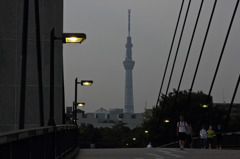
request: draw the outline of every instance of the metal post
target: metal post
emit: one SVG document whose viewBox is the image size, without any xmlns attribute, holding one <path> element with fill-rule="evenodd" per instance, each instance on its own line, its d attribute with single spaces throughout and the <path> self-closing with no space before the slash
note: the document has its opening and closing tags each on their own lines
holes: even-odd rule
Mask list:
<svg viewBox="0 0 240 159">
<path fill-rule="evenodd" d="M 40 126 L 43 127 L 44 125 L 44 109 L 43 98 L 43 94 L 42 77 L 42 62 L 41 45 L 40 28 L 39 10 L 39 0 L 35 0 L 35 17 L 36 29 L 36 33 L 37 49 L 37 56 L 38 72 L 38 79 L 39 85 L 38 83 L 39 91 L 39 106 L 40 122 Z"/>
<path fill-rule="evenodd" d="M 63 72 L 65 71 L 62 71 L 62 124 L 65 124 L 66 123 L 65 118 L 65 94 L 64 81 L 64 76 Z"/>
<path fill-rule="evenodd" d="M 54 27 L 51 31 L 50 42 L 50 115 L 48 123 L 49 126 L 55 126 L 56 124 L 55 125 L 54 114 L 54 38 L 55 36 Z"/>
<path fill-rule="evenodd" d="M 75 123 L 77 126 L 77 88 L 78 80 L 76 77 L 75 82 L 75 100 L 74 104 L 75 112 L 74 117 L 75 115 Z"/>
<path fill-rule="evenodd" d="M 74 105 L 75 101 L 73 101 L 72 114 L 72 124 L 76 123 L 75 122 L 75 103 Z"/>
<path fill-rule="evenodd" d="M 29 0 L 24 0 L 23 17 L 23 26 L 22 43 L 22 47 L 21 72 L 21 79 L 20 96 L 20 100 L 19 117 L 19 129 L 24 129 L 25 113 L 25 103 L 26 85 L 26 75 L 27 57 L 27 47 L 28 41 L 27 43 L 28 33 L 28 16 L 29 4 Z"/>
</svg>

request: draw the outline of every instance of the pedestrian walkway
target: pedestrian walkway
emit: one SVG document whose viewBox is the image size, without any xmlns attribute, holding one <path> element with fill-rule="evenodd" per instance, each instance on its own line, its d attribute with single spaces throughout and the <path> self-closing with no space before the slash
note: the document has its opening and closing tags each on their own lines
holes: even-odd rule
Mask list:
<svg viewBox="0 0 240 159">
<path fill-rule="evenodd" d="M 86 149 L 80 150 L 79 154 L 76 159 L 180 159 L 203 159 L 201 158 L 208 159 L 239 159 L 240 155 L 240 150 L 222 150 L 210 149 L 212 150 L 206 149 L 189 149 L 181 150 L 173 148 L 154 148 L 150 149 L 142 148 L 136 148 L 130 149 Z"/>
</svg>

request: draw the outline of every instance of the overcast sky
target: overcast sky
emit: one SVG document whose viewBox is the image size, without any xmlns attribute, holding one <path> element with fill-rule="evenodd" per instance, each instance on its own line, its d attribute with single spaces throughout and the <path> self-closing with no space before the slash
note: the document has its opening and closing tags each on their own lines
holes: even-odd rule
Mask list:
<svg viewBox="0 0 240 159">
<path fill-rule="evenodd" d="M 85 87 L 79 86 L 78 93 L 78 101 L 83 101 L 87 105 L 82 109 L 87 112 L 93 112 L 101 107 L 108 109 L 111 108 L 124 108 L 124 102 L 125 71 L 123 65 L 126 53 L 125 43 L 126 45 L 128 18 L 128 9 L 131 9 L 131 32 L 133 47 L 133 58 L 135 65 L 133 72 L 134 106 L 136 112 L 143 112 L 146 104 L 148 109 L 156 104 L 157 97 L 171 43 L 174 30 L 181 3 L 181 0 L 64 0 L 64 32 L 79 32 L 86 33 L 88 39 L 80 45 L 64 45 L 64 65 L 66 106 L 71 106 L 74 98 L 74 80 L 77 76 L 79 80 L 88 79 L 93 80 L 94 84 L 90 87 Z M 194 87 L 194 91 L 202 90 L 206 94 L 208 93 L 227 30 L 236 2 L 236 0 L 218 0 L 216 11 L 213 20 Z M 229 38 L 212 93 L 215 102 L 230 102 L 231 100 L 240 70 L 240 48 L 239 44 L 240 40 L 240 5 Z M 189 59 L 181 87 L 181 90 L 190 88 L 190 86 L 198 57 L 214 0 L 205 0 Z M 192 0 L 192 4 L 190 10 L 185 29 L 170 87 L 170 91 L 177 87 L 194 25 L 201 0 Z M 175 43 L 170 63 L 163 90 L 165 92 L 166 87 L 172 65 L 173 55 L 175 55 L 177 43 Z M 234 102 L 240 102 L 240 92 L 239 90 Z M 185 0 L 183 12 L 185 14 L 187 4 L 189 0 Z M 178 41 L 180 30 L 178 30 L 176 42 Z M 180 24 L 182 28 L 183 15 Z"/>
</svg>

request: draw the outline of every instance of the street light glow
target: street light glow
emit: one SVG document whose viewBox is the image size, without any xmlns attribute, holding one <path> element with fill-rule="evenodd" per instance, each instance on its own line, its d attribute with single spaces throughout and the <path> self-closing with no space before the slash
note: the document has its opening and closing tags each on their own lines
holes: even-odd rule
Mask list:
<svg viewBox="0 0 240 159">
<path fill-rule="evenodd" d="M 203 108 L 208 108 L 208 105 L 204 104 L 206 105 L 202 105 Z"/>
<path fill-rule="evenodd" d="M 89 86 L 93 84 L 93 81 L 89 80 L 82 80 L 81 83 L 81 85 L 85 86 Z"/>
<path fill-rule="evenodd" d="M 86 41 L 86 34 L 82 33 L 63 33 L 62 39 L 63 43 L 76 44 L 81 44 L 85 39 Z"/>
<path fill-rule="evenodd" d="M 66 37 L 66 43 L 81 43 L 86 39 L 76 37 Z"/>
<path fill-rule="evenodd" d="M 164 120 L 165 123 L 169 123 L 170 121 L 166 119 L 167 120 Z"/>
<path fill-rule="evenodd" d="M 148 130 L 145 130 L 146 135 L 148 132 L 149 134 Z"/>
<path fill-rule="evenodd" d="M 136 138 L 133 138 L 133 141 L 136 141 Z"/>
<path fill-rule="evenodd" d="M 78 106 L 81 107 L 85 106 L 85 103 L 78 103 Z"/>
</svg>

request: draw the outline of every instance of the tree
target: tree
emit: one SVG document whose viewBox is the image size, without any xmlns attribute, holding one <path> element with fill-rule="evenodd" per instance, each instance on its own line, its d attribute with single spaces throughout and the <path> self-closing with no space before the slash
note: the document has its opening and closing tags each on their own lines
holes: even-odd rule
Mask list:
<svg viewBox="0 0 240 159">
<path fill-rule="evenodd" d="M 143 128 L 149 130 L 150 139 L 155 147 L 157 146 L 171 142 L 176 140 L 176 124 L 179 120 L 179 115 L 184 115 L 187 122 L 191 122 L 194 131 L 197 135 L 202 125 L 209 126 L 211 112 L 209 107 L 206 108 L 200 107 L 204 104 L 206 104 L 207 97 L 208 96 L 201 91 L 196 92 L 192 92 L 191 97 L 189 101 L 187 100 L 189 95 L 188 91 L 184 90 L 178 92 L 178 96 L 176 102 L 174 103 L 177 91 L 173 89 L 173 92 L 170 92 L 166 97 L 162 95 L 160 102 L 160 106 L 153 108 L 151 113 L 145 111 L 144 115 Z M 217 124 L 220 121 L 222 112 L 217 109 L 218 108 L 213 108 L 213 118 L 214 116 L 213 124 Z M 168 119 L 170 122 L 165 124 L 164 119 Z M 212 104 L 212 96 L 211 101 L 207 104 Z M 165 101 L 165 107 L 163 108 L 162 106 Z"/>
</svg>

